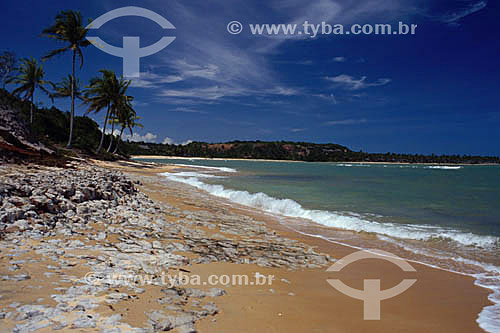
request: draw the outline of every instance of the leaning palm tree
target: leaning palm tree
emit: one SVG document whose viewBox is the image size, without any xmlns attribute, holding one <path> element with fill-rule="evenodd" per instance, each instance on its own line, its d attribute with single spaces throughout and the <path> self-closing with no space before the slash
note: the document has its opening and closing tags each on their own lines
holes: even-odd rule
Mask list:
<svg viewBox="0 0 500 333">
<path fill-rule="evenodd" d="M 122 95 L 117 102 L 115 107 L 112 113 L 110 113 L 110 118 L 109 122 L 111 125 L 111 137 L 109 145 L 107 149 L 107 153 L 111 151 L 114 135 L 114 130 L 115 124 L 122 124 L 127 121 L 127 118 L 131 117 L 131 115 L 135 116 L 136 114 L 131 103 L 133 99 L 131 96 Z M 123 130 L 123 125 L 120 135 L 120 139 L 122 134 Z"/>
<path fill-rule="evenodd" d="M 113 143 L 114 133 L 114 129 L 115 123 L 116 123 L 118 118 L 117 116 L 119 111 L 118 108 L 120 107 L 116 107 L 111 110 L 110 115 L 109 123 L 111 126 L 111 134 L 110 141 L 108 147 L 106 151 L 109 152 L 110 152 Z"/>
<path fill-rule="evenodd" d="M 101 150 L 104 140 L 107 125 L 110 114 L 116 114 L 117 110 L 124 101 L 128 101 L 131 97 L 126 95 L 126 92 L 131 82 L 122 78 L 124 77 L 117 78 L 115 72 L 108 70 L 100 70 L 102 76 L 91 79 L 88 88 L 84 94 L 84 103 L 88 106 L 87 113 L 93 112 L 97 113 L 106 108 L 106 113 L 100 143 L 97 149 L 97 153 Z"/>
<path fill-rule="evenodd" d="M 80 60 L 80 69 L 83 65 L 83 57 L 82 48 L 92 44 L 85 38 L 87 34 L 88 30 L 83 23 L 81 12 L 69 10 L 71 11 L 61 11 L 55 18 L 54 24 L 42 31 L 42 36 L 55 39 L 62 42 L 66 43 L 66 46 L 52 51 L 42 58 L 45 60 L 68 51 L 72 51 L 71 102 L 70 129 L 69 137 L 67 147 L 71 147 L 73 132 L 73 128 L 75 105 L 75 81 L 72 79 L 76 78 L 75 73 L 75 64 L 77 56 Z"/>
<path fill-rule="evenodd" d="M 120 114 L 117 121 L 121 126 L 121 128 L 113 154 L 117 153 L 118 149 L 123 133 L 124 129 L 128 128 L 130 132 L 130 136 L 133 137 L 133 128 L 138 127 L 143 128 L 143 125 L 137 121 L 142 118 L 137 116 L 135 110 L 132 108 L 125 108 Z"/>
<path fill-rule="evenodd" d="M 19 67 L 15 69 L 15 75 L 9 78 L 6 82 L 21 85 L 12 91 L 12 93 L 19 96 L 24 95 L 22 99 L 30 101 L 30 123 L 33 123 L 33 113 L 34 97 L 36 89 L 38 88 L 52 99 L 50 92 L 44 87 L 48 84 L 53 85 L 50 81 L 44 80 L 45 73 L 41 64 L 39 64 L 37 60 L 32 57 L 28 59 L 28 58 L 21 59 Z"/>
</svg>

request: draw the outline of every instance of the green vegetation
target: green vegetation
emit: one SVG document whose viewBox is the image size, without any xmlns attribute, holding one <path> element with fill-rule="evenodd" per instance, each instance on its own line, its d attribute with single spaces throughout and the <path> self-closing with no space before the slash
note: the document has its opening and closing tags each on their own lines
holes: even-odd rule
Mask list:
<svg viewBox="0 0 500 333">
<path fill-rule="evenodd" d="M 30 117 L 30 109 L 33 108 L 33 122 L 30 126 L 30 131 L 34 139 L 43 143 L 47 146 L 57 150 L 57 148 L 65 145 L 67 141 L 67 132 L 70 122 L 70 113 L 62 111 L 54 107 L 48 108 L 41 108 L 34 106 L 31 102 L 23 100 L 11 94 L 7 90 L 0 89 L 0 106 L 7 109 L 16 110 L 23 120 L 28 122 Z M 101 132 L 97 123 L 90 118 L 85 116 L 81 117 L 77 116 L 74 120 L 74 138 L 72 150 L 58 149 L 59 154 L 76 155 L 74 154 L 90 156 L 97 158 L 108 159 L 116 159 L 110 154 L 102 153 L 95 155 L 95 149 L 99 143 Z M 103 141 L 107 144 L 111 138 L 111 135 L 106 135 Z"/>
<path fill-rule="evenodd" d="M 316 162 L 388 162 L 411 163 L 444 163 L 448 164 L 459 163 L 473 164 L 488 163 L 500 163 L 500 157 L 453 155 L 440 155 L 400 154 L 390 153 L 382 154 L 376 153 L 356 152 L 338 144 L 319 144 L 300 142 L 293 142 L 277 141 L 273 142 L 253 141 L 234 141 L 230 142 L 213 144 L 202 142 L 193 142 L 187 145 L 173 145 L 149 143 L 124 143 L 123 151 L 130 155 L 157 155 L 191 157 L 223 158 L 263 159 L 290 160 Z"/>
</svg>

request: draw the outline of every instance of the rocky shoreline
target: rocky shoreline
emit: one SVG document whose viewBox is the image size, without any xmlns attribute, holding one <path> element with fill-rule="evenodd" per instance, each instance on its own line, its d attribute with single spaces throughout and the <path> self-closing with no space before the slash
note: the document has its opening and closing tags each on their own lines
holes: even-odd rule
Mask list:
<svg viewBox="0 0 500 333">
<path fill-rule="evenodd" d="M 0 167 L 0 229 L 2 236 L 0 243 L 0 278 L 2 282 L 0 305 L 0 329 L 16 332 L 32 332 L 41 329 L 88 329 L 105 332 L 147 332 L 162 331 L 195 332 L 197 321 L 204 319 L 216 320 L 218 312 L 217 299 L 227 294 L 225 289 L 187 286 L 180 283 L 166 286 L 160 278 L 165 274 L 189 273 L 190 266 L 217 263 L 253 264 L 262 267 L 281 268 L 287 270 L 312 269 L 326 266 L 332 259 L 297 241 L 281 237 L 265 226 L 264 222 L 235 213 L 223 206 L 201 197 L 196 198 L 201 204 L 198 210 L 188 210 L 162 202 L 151 200 L 140 188 L 143 182 L 157 182 L 155 176 L 129 175 L 74 160 L 65 168 L 5 165 Z M 153 300 L 149 308 L 139 309 L 147 319 L 140 326 L 129 325 L 126 312 L 115 310 L 128 303 L 127 310 L 146 298 Z M 182 200 L 193 200 L 194 192 L 176 189 L 173 182 L 167 184 Z M 144 285 L 117 277 L 147 275 L 152 279 Z M 35 295 L 46 295 L 34 299 Z"/>
</svg>

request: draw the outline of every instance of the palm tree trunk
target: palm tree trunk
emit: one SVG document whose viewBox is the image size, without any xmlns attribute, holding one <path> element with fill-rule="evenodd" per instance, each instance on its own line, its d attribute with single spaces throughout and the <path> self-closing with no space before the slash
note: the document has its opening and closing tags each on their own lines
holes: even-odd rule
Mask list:
<svg viewBox="0 0 500 333">
<path fill-rule="evenodd" d="M 105 120 L 101 137 L 100 143 L 98 148 L 97 149 L 96 153 L 99 153 L 102 147 L 104 140 L 105 133 L 109 115 L 110 111 L 110 107 L 109 105 L 106 113 Z"/>
<path fill-rule="evenodd" d="M 117 142 L 115 148 L 113 152 L 113 154 L 116 154 L 118 150 L 119 143 L 120 143 L 123 132 L 125 127 L 122 127 L 120 133 L 119 137 L 117 138 Z"/>
<path fill-rule="evenodd" d="M 107 152 L 110 152 L 112 146 L 114 134 L 114 126 L 115 124 L 113 116 L 112 119 L 111 117 L 112 122 L 111 137 L 109 145 L 107 149 Z"/>
<path fill-rule="evenodd" d="M 74 96 L 75 76 L 75 64 L 76 50 L 73 50 L 72 67 L 71 88 L 71 104 L 70 125 L 70 132 L 68 141 L 67 146 L 67 148 L 71 148 L 73 132 L 74 112 Z"/>
<path fill-rule="evenodd" d="M 30 124 L 34 123 L 33 122 L 33 111 L 34 95 L 34 88 L 31 94 L 30 112 Z"/>
</svg>

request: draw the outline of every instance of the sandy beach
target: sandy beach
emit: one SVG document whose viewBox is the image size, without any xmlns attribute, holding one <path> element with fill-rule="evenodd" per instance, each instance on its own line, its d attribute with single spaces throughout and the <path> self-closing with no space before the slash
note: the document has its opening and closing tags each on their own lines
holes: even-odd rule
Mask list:
<svg viewBox="0 0 500 333">
<path fill-rule="evenodd" d="M 184 185 L 166 180 L 157 173 L 168 172 L 176 167 L 132 162 L 94 162 L 98 167 L 87 172 L 103 173 L 102 180 L 124 174 L 116 183 L 126 185 L 129 178 L 139 192 L 124 195 L 118 206 L 88 211 L 90 203 L 84 200 L 76 204 L 76 213 L 89 215 L 85 223 L 74 216 L 72 224 L 45 231 L 20 225 L 10 229 L 1 242 L 0 275 L 4 277 L 1 286 L 0 311 L 3 319 L 0 324 L 3 331 L 36 329 L 40 332 L 50 332 L 59 327 L 62 331 L 132 331 L 138 327 L 148 331 L 170 330 L 177 332 L 384 332 L 392 331 L 419 332 L 482 332 L 476 322 L 479 311 L 487 304 L 488 290 L 475 286 L 472 278 L 412 263 L 417 272 L 403 272 L 396 266 L 386 261 L 370 259 L 349 265 L 340 272 L 326 272 L 329 266 L 355 249 L 293 232 L 271 216 L 220 200 Z M 100 268 L 110 271 L 121 269 L 138 274 L 182 274 L 201 277 L 204 282 L 212 275 L 275 276 L 271 284 L 261 285 L 220 284 L 208 287 L 190 283 L 173 289 L 157 283 L 145 286 L 92 283 L 82 280 L 88 272 L 96 272 Z M 396 297 L 381 302 L 381 320 L 371 321 L 363 320 L 363 302 L 340 293 L 327 283 L 326 279 L 340 279 L 352 288 L 363 289 L 363 279 L 381 279 L 381 289 L 387 289 L 408 278 L 418 280 L 411 288 Z M 48 172 L 43 169 L 22 169 L 13 166 L 0 169 L 2 178 Z M 26 237 L 36 231 L 35 237 Z"/>
<path fill-rule="evenodd" d="M 214 328 L 214 332 L 230 332 L 232 327 L 248 327 L 237 331 L 298 332 L 310 331 L 317 332 L 338 332 L 355 331 L 385 332 L 389 331 L 464 332 L 482 331 L 476 323 L 477 315 L 485 305 L 489 304 L 487 297 L 489 290 L 475 286 L 473 278 L 447 272 L 423 265 L 413 264 L 417 272 L 409 276 L 391 263 L 370 259 L 358 265 L 351 265 L 338 275 L 327 272 L 323 269 L 298 272 L 284 272 L 280 270 L 273 270 L 274 274 L 294 282 L 293 286 L 275 286 L 277 297 L 266 295 L 261 300 L 257 288 L 233 287 L 229 293 L 234 296 L 221 299 L 224 311 Z M 363 279 L 379 277 L 382 281 L 382 288 L 389 288 L 397 284 L 404 278 L 415 278 L 419 281 L 409 290 L 398 297 L 383 302 L 383 316 L 380 321 L 363 321 L 362 301 L 352 299 L 338 292 L 326 283 L 326 278 L 340 278 L 348 285 L 359 289 L 363 289 Z M 318 238 L 305 236 L 292 231 L 267 215 L 259 214 L 250 214 L 261 220 L 283 237 L 296 240 L 312 246 L 321 252 L 339 259 L 357 250 L 348 247 L 334 244 Z M 234 210 L 239 214 L 249 215 L 248 208 L 235 206 Z M 291 300 L 287 295 L 291 290 L 297 295 Z M 245 268 L 231 267 L 244 273 Z M 199 326 L 203 330 L 211 326 Z"/>
</svg>

